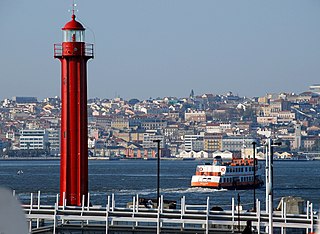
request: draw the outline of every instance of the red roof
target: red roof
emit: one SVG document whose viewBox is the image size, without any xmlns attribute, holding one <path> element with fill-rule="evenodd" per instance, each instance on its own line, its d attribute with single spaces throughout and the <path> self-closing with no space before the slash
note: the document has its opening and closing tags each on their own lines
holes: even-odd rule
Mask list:
<svg viewBox="0 0 320 234">
<path fill-rule="evenodd" d="M 85 30 L 85 29 L 82 24 L 75 20 L 76 16 L 74 15 L 72 15 L 72 20 L 65 24 L 65 26 L 61 29 L 64 30 Z"/>
</svg>

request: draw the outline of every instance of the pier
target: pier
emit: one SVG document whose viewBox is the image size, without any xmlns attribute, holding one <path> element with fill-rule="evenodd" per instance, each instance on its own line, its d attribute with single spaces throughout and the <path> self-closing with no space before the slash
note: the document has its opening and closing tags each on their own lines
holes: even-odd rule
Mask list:
<svg viewBox="0 0 320 234">
<path fill-rule="evenodd" d="M 243 210 L 235 202 L 234 197 L 231 202 L 231 210 L 217 211 L 210 206 L 210 200 L 208 197 L 206 204 L 186 204 L 186 198 L 182 197 L 178 203 L 176 209 L 167 209 L 164 202 L 163 196 L 160 197 L 160 205 L 148 208 L 143 204 L 139 204 L 139 195 L 134 196 L 125 208 L 117 206 L 114 194 L 107 196 L 106 206 L 101 206 L 89 205 L 75 206 L 59 205 L 59 196 L 57 196 L 55 205 L 41 205 L 41 196 L 39 191 L 37 198 L 30 194 L 30 203 L 26 205 L 22 205 L 28 222 L 30 233 L 137 233 L 239 233 L 245 228 L 247 221 L 251 221 L 254 233 L 267 233 L 270 223 L 270 214 L 261 209 L 260 201 L 256 200 L 256 212 Z M 275 233 L 310 233 L 315 231 L 318 226 L 318 216 L 313 213 L 313 203 L 307 202 L 304 214 L 288 214 L 286 211 L 287 204 L 283 201 L 281 211 L 273 211 L 272 220 L 272 231 Z M 83 201 L 82 204 L 90 204 L 90 193 L 86 202 Z"/>
</svg>

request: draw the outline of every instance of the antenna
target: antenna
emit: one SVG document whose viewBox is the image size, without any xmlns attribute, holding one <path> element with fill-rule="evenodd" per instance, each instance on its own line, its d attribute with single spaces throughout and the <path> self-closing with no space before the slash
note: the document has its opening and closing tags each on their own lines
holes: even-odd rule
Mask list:
<svg viewBox="0 0 320 234">
<path fill-rule="evenodd" d="M 72 9 L 67 11 L 72 12 L 72 15 L 75 15 L 75 12 L 78 12 L 77 8 L 76 10 L 77 4 L 75 2 L 75 0 L 72 0 Z"/>
</svg>

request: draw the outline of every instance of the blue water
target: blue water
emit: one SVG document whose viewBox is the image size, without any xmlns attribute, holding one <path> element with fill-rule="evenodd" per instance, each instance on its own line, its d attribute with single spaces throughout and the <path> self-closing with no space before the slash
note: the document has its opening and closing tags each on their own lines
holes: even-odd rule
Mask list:
<svg viewBox="0 0 320 234">
<path fill-rule="evenodd" d="M 133 160 L 110 161 L 104 160 L 96 160 L 94 161 L 89 161 L 89 191 L 91 195 L 91 202 L 96 205 L 105 205 L 107 196 L 114 193 L 116 200 L 118 206 L 124 206 L 134 195 L 138 194 L 142 197 L 156 197 L 157 185 L 157 161 Z M 178 200 L 184 195 L 188 204 L 205 204 L 207 197 L 210 197 L 210 204 L 220 206 L 225 209 L 229 209 L 231 205 L 231 201 L 232 197 L 236 198 L 239 192 L 241 201 L 245 208 L 249 209 L 253 203 L 253 190 L 241 190 L 233 191 L 198 188 L 190 188 L 190 179 L 195 172 L 196 165 L 202 163 L 199 161 L 161 161 L 160 192 L 165 199 Z M 28 202 L 31 193 L 36 193 L 41 190 L 41 204 L 54 204 L 56 195 L 59 193 L 59 161 L 10 161 L 2 160 L 0 163 L 0 186 L 8 187 L 16 191 L 22 203 Z M 274 164 L 274 196 L 276 205 L 282 196 L 299 196 L 314 203 L 315 207 L 318 208 L 320 199 L 320 182 L 319 178 L 320 170 L 320 161 L 308 161 L 290 162 L 276 161 Z M 265 192 L 265 186 L 256 190 L 256 197 L 261 200 L 262 205 L 264 208 Z M 23 174 L 18 175 L 17 170 L 22 170 Z"/>
</svg>

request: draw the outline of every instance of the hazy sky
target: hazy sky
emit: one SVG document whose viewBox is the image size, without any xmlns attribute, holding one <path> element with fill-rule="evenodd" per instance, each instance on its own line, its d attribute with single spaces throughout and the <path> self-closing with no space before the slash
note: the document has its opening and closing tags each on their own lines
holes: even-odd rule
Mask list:
<svg viewBox="0 0 320 234">
<path fill-rule="evenodd" d="M 77 19 L 85 25 L 87 42 L 95 43 L 95 59 L 88 62 L 88 97 L 101 97 L 112 98 L 118 95 L 127 99 L 171 96 L 186 97 L 193 88 L 196 94 L 209 93 L 222 94 L 231 91 L 242 96 L 260 96 L 272 92 L 302 92 L 308 90 L 309 85 L 320 82 L 320 0 L 89 0 L 77 0 Z M 0 23 L 1 29 L 0 46 L 1 50 L 0 63 L 0 99 L 16 96 L 36 96 L 40 98 L 60 95 L 60 61 L 53 58 L 53 44 L 61 42 L 62 38 L 61 28 L 70 20 L 72 0 L 0 0 Z"/>
</svg>

